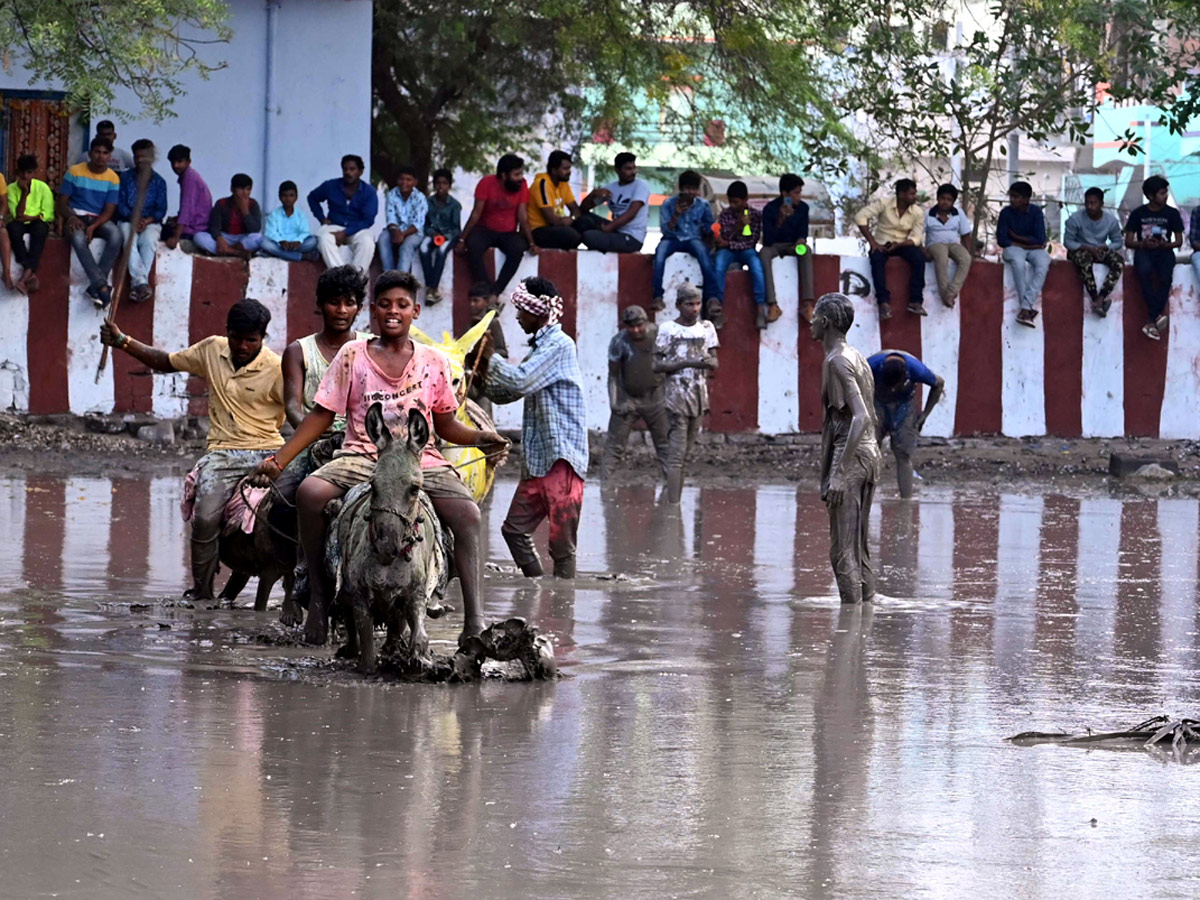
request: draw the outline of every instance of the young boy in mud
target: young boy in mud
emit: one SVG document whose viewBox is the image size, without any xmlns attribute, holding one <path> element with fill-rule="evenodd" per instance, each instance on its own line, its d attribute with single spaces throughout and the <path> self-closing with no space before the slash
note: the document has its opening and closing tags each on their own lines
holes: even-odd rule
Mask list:
<svg viewBox="0 0 1200 900">
<path fill-rule="evenodd" d="M 524 398 L 522 433 L 523 468 L 520 481 L 501 530 L 516 563 L 527 577 L 538 577 L 545 573 L 531 537 L 542 521 L 549 517 L 549 547 L 556 578 L 574 578 L 576 573 L 576 537 L 589 458 L 582 381 L 574 342 L 559 325 L 564 305 L 553 282 L 538 276 L 525 279 L 511 296 L 522 331 L 531 336 L 529 354 L 517 365 L 494 355 L 489 359 L 484 390 L 493 401 L 506 404 Z"/>
<path fill-rule="evenodd" d="M 287 346 L 282 357 L 283 391 L 287 421 L 295 428 L 299 427 L 305 416 L 313 410 L 318 387 L 332 360 L 347 342 L 371 338 L 370 332 L 354 332 L 353 325 L 361 310 L 366 295 L 367 277 L 351 264 L 324 270 L 317 281 L 316 304 L 324 322 L 322 330 L 293 342 Z M 297 530 L 295 496 L 301 482 L 317 468 L 310 447 L 300 454 L 276 481 L 276 489 L 285 502 L 272 504 L 269 517 L 272 524 L 286 534 L 295 535 Z M 345 427 L 345 417 L 337 417 L 327 437 L 338 434 L 338 442 Z"/>
<path fill-rule="evenodd" d="M 387 271 L 377 279 L 372 309 L 379 337 L 349 341 L 337 352 L 314 397 L 314 405 L 286 444 L 259 465 L 257 475 L 273 480 L 303 451 L 331 429 L 338 415 L 346 417 L 345 441 L 332 460 L 304 480 L 296 494 L 302 548 L 308 560 L 324 559 L 327 524 L 324 511 L 329 501 L 343 496 L 350 488 L 371 479 L 378 453 L 366 430 L 367 409 L 375 402 L 382 403 L 385 423 L 399 438 L 406 432 L 409 410 L 420 410 L 432 424 L 431 432 L 454 444 L 496 449 L 508 443 L 497 433 L 477 431 L 454 419 L 458 404 L 452 385 L 449 361 L 440 351 L 413 341 L 408 333 L 421 308 L 417 301 L 419 283 L 410 272 Z M 479 595 L 480 512 L 468 489 L 430 441 L 422 454 L 423 486 L 444 525 L 453 533 L 455 562 L 462 589 L 464 608 L 463 638 L 482 632 L 482 611 Z M 332 593 L 331 577 L 322 564 L 310 567 L 312 594 L 304 640 L 322 645 L 327 639 L 327 612 Z"/>
<path fill-rule="evenodd" d="M 918 436 L 930 414 L 944 393 L 945 381 L 912 355 L 899 350 L 885 350 L 868 358 L 874 382 L 874 404 L 877 440 L 881 445 L 884 436 L 890 435 L 893 454 L 896 460 L 898 488 L 903 499 L 912 497 L 913 481 L 912 455 L 915 450 Z M 916 386 L 919 382 L 931 388 L 923 410 L 915 401 Z"/>
<path fill-rule="evenodd" d="M 191 532 L 191 562 L 194 584 L 184 598 L 195 601 L 213 600 L 213 582 L 219 567 L 218 545 L 224 508 L 239 481 L 284 443 L 280 433 L 285 415 L 280 357 L 264 345 L 271 316 L 269 310 L 255 299 L 243 299 L 228 310 L 225 336 L 210 336 L 182 351 L 168 352 L 138 341 L 121 332 L 114 322 L 100 324 L 101 343 L 125 352 L 153 370 L 162 373 L 186 372 L 206 379 L 209 395 L 209 429 L 206 454 L 197 463 L 196 493 Z"/>
<path fill-rule="evenodd" d="M 655 343 L 658 329 L 641 306 L 634 305 L 627 308 L 622 315 L 623 327 L 610 341 L 608 386 L 610 409 L 610 419 L 602 464 L 602 478 L 611 476 L 618 462 L 623 458 L 630 432 L 639 419 L 643 421 L 652 438 L 660 466 L 665 474 L 668 451 L 669 420 L 663 401 L 663 374 L 655 370 Z"/>
<path fill-rule="evenodd" d="M 699 291 L 688 283 L 678 289 L 676 303 L 679 317 L 660 326 L 656 339 L 654 372 L 665 373 L 664 398 L 669 424 L 666 470 L 667 482 L 666 501 L 673 504 L 680 503 L 685 468 L 700 428 L 701 419 L 709 410 L 707 377 L 718 367 L 717 352 L 719 342 L 713 322 L 700 319 L 701 299 Z"/>
</svg>

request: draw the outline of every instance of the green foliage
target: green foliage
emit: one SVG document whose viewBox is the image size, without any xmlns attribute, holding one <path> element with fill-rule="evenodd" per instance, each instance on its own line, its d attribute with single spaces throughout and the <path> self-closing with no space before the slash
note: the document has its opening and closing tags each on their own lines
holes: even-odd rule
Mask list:
<svg viewBox="0 0 1200 900">
<path fill-rule="evenodd" d="M 225 64 L 206 61 L 198 56 L 206 45 L 229 41 L 230 32 L 225 23 L 227 12 L 224 0 L 124 0 L 102 3 L 79 0 L 0 0 L 0 33 L 3 37 L 3 62 L 6 68 L 16 64 L 30 71 L 30 83 L 50 81 L 62 84 L 70 104 L 102 114 L 128 115 L 135 110 L 114 110 L 115 89 L 125 88 L 133 92 L 141 106 L 141 114 L 158 119 L 170 116 L 173 101 L 180 91 L 180 75 L 191 70 L 205 77 Z"/>
<path fill-rule="evenodd" d="M 805 157 L 835 168 L 843 158 L 828 145 L 846 138 L 822 83 L 821 64 L 835 41 L 814 0 L 665 2 L 528 0 L 420 4 L 412 0 L 376 3 L 373 68 L 376 114 L 373 137 L 374 173 L 392 182 L 397 166 L 410 161 L 424 177 L 437 162 L 486 172 L 501 151 L 531 149 L 546 137 L 572 149 L 601 129 L 621 144 L 635 147 L 667 138 L 695 144 L 713 119 L 725 122 L 725 147 L 737 158 L 756 165 L 801 166 Z"/>
</svg>

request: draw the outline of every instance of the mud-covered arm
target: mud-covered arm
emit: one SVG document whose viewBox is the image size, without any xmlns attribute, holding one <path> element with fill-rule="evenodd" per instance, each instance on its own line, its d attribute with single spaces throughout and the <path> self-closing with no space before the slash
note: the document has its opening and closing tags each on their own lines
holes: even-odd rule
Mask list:
<svg viewBox="0 0 1200 900">
<path fill-rule="evenodd" d="M 925 406 L 918 424 L 918 431 L 922 428 L 926 420 L 934 408 L 944 395 L 945 385 L 945 379 L 938 375 L 935 385 L 931 387 Z"/>
<path fill-rule="evenodd" d="M 305 376 L 303 365 L 303 351 L 298 342 L 293 342 L 286 347 L 282 360 L 285 411 L 287 419 L 293 428 L 298 428 L 305 416 L 303 408 L 303 391 Z"/>
</svg>

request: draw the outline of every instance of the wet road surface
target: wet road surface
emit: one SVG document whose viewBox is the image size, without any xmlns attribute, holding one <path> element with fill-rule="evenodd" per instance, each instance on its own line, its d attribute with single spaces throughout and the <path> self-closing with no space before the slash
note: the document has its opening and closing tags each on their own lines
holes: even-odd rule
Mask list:
<svg viewBox="0 0 1200 900">
<path fill-rule="evenodd" d="M 154 604 L 186 586 L 186 543 L 174 477 L 142 480 L 32 477 L 0 481 L 0 898 L 310 898 L 952 897 L 1194 896 L 1200 768 L 1166 763 L 1145 753 L 1011 747 L 1000 739 L 1020 731 L 1131 725 L 1155 713 L 1198 713 L 1198 500 L 926 487 L 916 503 L 884 499 L 876 505 L 873 550 L 884 598 L 874 609 L 840 610 L 827 564 L 827 518 L 810 487 L 689 488 L 679 514 L 654 506 L 651 488 L 588 489 L 580 538 L 580 580 L 572 586 L 488 574 L 488 616 L 526 615 L 554 638 L 565 678 L 556 683 L 437 686 L 369 683 L 302 664 L 310 650 L 249 645 L 233 637 L 269 623 L 275 612 L 185 610 Z M 514 483 L 501 482 L 487 518 L 491 561 L 508 564 L 498 529 Z M 432 636 L 449 638 L 455 618 Z"/>
</svg>

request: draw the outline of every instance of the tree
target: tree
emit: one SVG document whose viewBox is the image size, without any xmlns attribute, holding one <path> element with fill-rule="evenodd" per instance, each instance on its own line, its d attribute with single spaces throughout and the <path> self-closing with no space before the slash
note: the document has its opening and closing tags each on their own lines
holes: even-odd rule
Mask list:
<svg viewBox="0 0 1200 900">
<path fill-rule="evenodd" d="M 1081 144 L 1089 138 L 1093 116 L 1104 100 L 1103 87 L 1114 101 L 1136 100 L 1158 106 L 1166 115 L 1176 101 L 1178 88 L 1199 63 L 1200 6 L 1188 0 L 993 0 L 988 7 L 991 18 L 981 17 L 956 48 L 952 30 L 935 26 L 950 19 L 952 6 L 942 5 L 898 16 L 896 6 L 883 0 L 869 0 L 864 12 L 869 23 L 842 72 L 847 87 L 841 99 L 843 113 L 864 115 L 878 155 L 909 165 L 920 157 L 948 160 L 955 155 L 961 157 L 964 199 L 974 204 L 976 234 L 987 209 L 987 176 L 1010 135 L 1022 134 L 1037 142 L 1060 136 Z M 1130 129 L 1124 136 L 1129 153 L 1139 153 L 1139 136 Z M 1174 127 L 1185 127 L 1187 111 L 1180 107 Z"/>
<path fill-rule="evenodd" d="M 457 165 L 472 171 L 488 171 L 499 152 L 529 150 L 546 138 L 571 149 L 598 130 L 631 147 L 650 139 L 646 131 L 676 133 L 698 140 L 706 129 L 738 159 L 758 166 L 843 167 L 848 136 L 822 83 L 829 50 L 839 51 L 836 39 L 858 21 L 849 3 L 831 11 L 815 0 L 661 2 L 657 0 L 594 0 L 584 5 L 563 0 L 453 1 L 432 5 L 400 0 L 376 4 L 372 79 L 376 109 L 372 145 L 374 174 L 391 183 L 400 164 L 414 164 L 423 180 L 435 163 Z"/>
<path fill-rule="evenodd" d="M 130 90 L 141 105 L 143 114 L 158 119 L 171 115 L 172 100 L 180 93 L 180 76 L 189 70 L 205 77 L 226 64 L 203 59 L 201 53 L 205 46 L 228 41 L 231 33 L 225 23 L 227 10 L 223 0 L 126 0 L 103 4 L 73 0 L 0 0 L 0 42 L 5 69 L 17 64 L 30 72 L 30 83 L 53 81 L 63 86 L 69 104 L 101 113 L 132 111 L 112 109 L 117 87 Z"/>
</svg>

